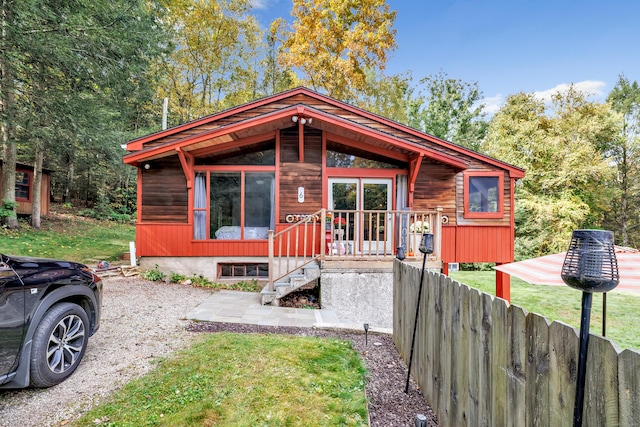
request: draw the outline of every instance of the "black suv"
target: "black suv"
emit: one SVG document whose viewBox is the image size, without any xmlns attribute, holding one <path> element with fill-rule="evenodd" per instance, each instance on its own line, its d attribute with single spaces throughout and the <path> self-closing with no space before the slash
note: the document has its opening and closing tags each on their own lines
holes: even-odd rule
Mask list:
<svg viewBox="0 0 640 427">
<path fill-rule="evenodd" d="M 0 255 L 0 388 L 47 387 L 60 383 L 74 372 L 84 355 L 89 339 L 99 328 L 102 297 L 102 281 L 92 270 L 82 264 L 57 260 Z"/>
</svg>

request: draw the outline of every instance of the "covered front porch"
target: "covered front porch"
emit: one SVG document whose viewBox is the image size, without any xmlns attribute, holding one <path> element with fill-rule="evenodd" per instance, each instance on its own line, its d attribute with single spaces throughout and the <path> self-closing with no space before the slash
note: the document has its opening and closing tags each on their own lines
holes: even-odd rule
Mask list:
<svg viewBox="0 0 640 427">
<path fill-rule="evenodd" d="M 428 268 L 441 270 L 442 266 L 441 254 L 442 228 L 441 208 L 423 211 L 393 210 L 330 210 L 325 208 L 306 216 L 290 226 L 278 232 L 271 230 L 268 239 L 269 257 L 268 255 L 269 273 L 268 283 L 263 291 L 263 302 L 269 303 L 318 278 L 322 269 L 345 269 L 355 271 L 370 271 L 384 269 L 392 269 L 394 258 L 404 259 L 408 262 L 422 260 L 423 254 L 419 249 L 424 233 L 432 234 L 432 244 L 427 255 Z"/>
</svg>

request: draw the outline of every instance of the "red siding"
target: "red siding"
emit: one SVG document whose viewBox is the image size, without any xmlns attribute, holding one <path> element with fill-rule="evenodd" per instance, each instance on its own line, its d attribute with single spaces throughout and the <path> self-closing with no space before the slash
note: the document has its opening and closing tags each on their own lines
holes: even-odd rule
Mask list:
<svg viewBox="0 0 640 427">
<path fill-rule="evenodd" d="M 442 244 L 441 248 L 442 252 L 441 258 L 443 262 L 456 262 L 456 231 L 457 227 L 453 226 L 442 225 Z"/>
<path fill-rule="evenodd" d="M 188 224 L 150 224 L 138 223 L 136 230 L 136 252 L 138 256 L 203 256 L 212 257 L 231 256 L 264 257 L 268 256 L 268 245 L 267 240 L 193 240 L 193 227 Z M 320 249 L 319 242 L 314 250 L 311 245 L 312 235 L 311 225 L 308 229 L 307 244 L 307 255 L 313 252 L 318 253 Z M 292 254 L 295 246 L 296 237 L 295 232 L 289 236 Z M 301 252 L 304 238 L 302 228 L 297 236 Z M 275 229 L 279 231 L 288 227 L 292 224 L 278 224 Z M 286 254 L 287 246 L 286 241 L 282 245 L 282 251 Z M 316 237 L 320 232 L 320 225 L 316 225 Z"/>
<path fill-rule="evenodd" d="M 488 262 L 505 263 L 513 261 L 513 246 L 510 226 L 443 226 L 442 253 L 442 258 L 444 262 L 462 262 L 466 263 L 477 262 Z"/>
<path fill-rule="evenodd" d="M 185 224 L 144 224 L 138 223 L 136 230 L 137 256 L 268 256 L 268 247 L 267 240 L 242 241 L 224 240 L 207 240 L 197 241 L 193 240 L 193 230 L 191 225 Z"/>
</svg>

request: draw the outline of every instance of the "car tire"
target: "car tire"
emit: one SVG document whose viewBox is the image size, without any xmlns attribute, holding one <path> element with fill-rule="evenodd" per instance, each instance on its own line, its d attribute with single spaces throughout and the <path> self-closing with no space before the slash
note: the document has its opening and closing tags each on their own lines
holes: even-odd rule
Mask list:
<svg viewBox="0 0 640 427">
<path fill-rule="evenodd" d="M 89 323 L 87 315 L 83 309 L 76 304 L 67 302 L 54 305 L 48 310 L 38 325 L 34 335 L 30 361 L 30 375 L 31 385 L 35 387 L 49 387 L 60 383 L 73 373 L 81 361 L 87 346 L 89 335 Z"/>
</svg>

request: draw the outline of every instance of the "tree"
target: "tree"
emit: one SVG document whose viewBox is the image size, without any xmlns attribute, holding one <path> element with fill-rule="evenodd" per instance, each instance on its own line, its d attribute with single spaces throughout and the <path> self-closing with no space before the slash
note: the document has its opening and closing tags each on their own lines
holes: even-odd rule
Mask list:
<svg viewBox="0 0 640 427">
<path fill-rule="evenodd" d="M 278 32 L 282 45 L 278 60 L 285 69 L 300 70 L 302 83 L 317 91 L 325 91 L 329 96 L 348 102 L 352 101 L 358 92 L 364 92 L 366 88 L 366 70 L 382 71 L 386 68 L 387 53 L 396 47 L 393 25 L 396 15 L 383 0 L 293 0 L 292 16 L 295 20 L 289 29 L 281 18 L 273 25 L 280 28 Z"/>
<path fill-rule="evenodd" d="M 406 125 L 411 125 L 411 118 L 424 102 L 423 98 L 414 96 L 415 90 L 413 86 L 412 77 L 410 73 L 388 76 L 376 73 L 372 70 L 366 71 L 366 86 L 363 92 L 357 93 L 357 99 L 353 102 L 361 108 L 384 117 Z"/>
<path fill-rule="evenodd" d="M 84 142 L 88 139 L 77 139 L 84 132 L 92 132 L 93 138 L 110 147 L 116 147 L 121 158 L 122 132 L 131 125 L 125 121 L 139 115 L 130 113 L 149 98 L 137 99 L 140 92 L 136 88 L 146 87 L 146 71 L 151 59 L 160 53 L 166 43 L 163 30 L 157 19 L 159 12 L 153 5 L 137 0 L 104 0 L 91 2 L 43 0 L 27 0 L 15 1 L 3 0 L 3 51 L 0 68 L 8 71 L 4 73 L 0 89 L 0 102 L 7 113 L 2 116 L 7 142 L 3 141 L 6 163 L 13 163 L 14 169 L 16 159 L 34 163 L 36 182 L 40 175 L 43 162 L 56 165 L 60 160 L 51 156 L 60 153 L 59 147 L 69 145 L 67 140 Z M 68 162 L 61 170 L 73 170 L 75 151 L 64 153 Z M 3 180 L 3 197 L 15 200 L 14 190 Z M 35 226 L 39 225 L 39 203 L 33 203 L 32 221 Z M 109 110 L 109 114 L 98 116 L 93 113 Z M 17 155 L 11 156 L 11 146 L 17 149 Z M 75 149 L 81 151 L 86 147 L 75 144 Z M 114 144 L 114 135 L 119 135 L 120 141 Z M 84 122 L 93 124 L 87 127 L 79 125 Z M 10 166 L 3 173 L 11 174 Z M 100 170 L 96 168 L 93 173 L 100 174 Z M 96 167 L 93 163 L 84 167 Z"/>
<path fill-rule="evenodd" d="M 175 50 L 159 65 L 164 71 L 158 93 L 159 98 L 169 98 L 172 121 L 177 124 L 258 98 L 258 73 L 257 66 L 260 61 L 260 55 L 262 32 L 255 17 L 251 13 L 251 0 L 198 1 L 194 0 L 167 0 L 168 14 L 165 18 L 169 26 L 174 29 Z"/>
<path fill-rule="evenodd" d="M 533 95 L 521 93 L 508 97 L 505 104 L 491 121 L 483 148 L 490 155 L 525 169 L 526 175 L 517 188 L 516 221 L 516 257 L 522 259 L 564 250 L 574 229 L 600 226 L 607 208 L 609 194 L 605 184 L 613 175 L 613 171 L 600 149 L 601 142 L 613 139 L 618 132 L 617 115 L 608 105 L 587 101 L 583 94 L 571 87 L 566 93 L 556 93 L 548 113 L 543 102 Z"/>
<path fill-rule="evenodd" d="M 298 79 L 294 72 L 288 68 L 281 68 L 277 59 L 278 41 L 277 37 L 278 27 L 276 20 L 271 25 L 266 36 L 267 52 L 261 64 L 263 70 L 262 83 L 260 87 L 261 92 L 266 96 L 275 94 L 295 87 L 299 85 Z"/>
<path fill-rule="evenodd" d="M 617 169 L 616 177 L 612 181 L 612 187 L 616 189 L 616 194 L 612 201 L 611 210 L 607 212 L 606 221 L 610 228 L 615 230 L 620 237 L 620 243 L 625 246 L 632 244 L 637 247 L 640 243 L 640 109 L 640 87 L 636 81 L 631 82 L 622 74 L 607 99 L 614 110 L 621 114 L 622 128 L 619 138 L 603 142 L 608 143 L 603 147 L 608 158 L 613 161 Z"/>
<path fill-rule="evenodd" d="M 2 211 L 9 214 L 2 217 L 3 224 L 12 229 L 18 228 L 18 223 L 16 211 L 15 188 L 16 160 L 17 152 L 14 139 L 15 126 L 16 122 L 14 118 L 15 110 L 15 96 L 16 84 L 14 76 L 17 72 L 17 65 L 21 57 L 19 50 L 15 48 L 16 43 L 15 18 L 17 6 L 25 6 L 27 2 L 16 2 L 9 0 L 1 0 L 0 23 L 0 82 L 0 138 L 2 142 L 3 165 L 2 176 Z"/>
<path fill-rule="evenodd" d="M 483 111 L 482 93 L 479 89 L 477 82 L 467 83 L 456 79 L 448 78 L 447 74 L 441 71 L 436 75 L 431 75 L 419 81 L 426 86 L 427 94 L 424 98 L 424 106 L 415 110 L 409 120 L 412 127 L 422 130 L 439 138 L 479 151 L 487 130 L 488 124 L 484 119 L 486 115 Z"/>
</svg>

